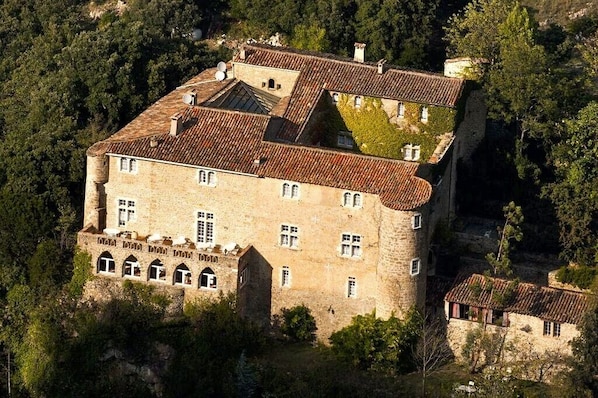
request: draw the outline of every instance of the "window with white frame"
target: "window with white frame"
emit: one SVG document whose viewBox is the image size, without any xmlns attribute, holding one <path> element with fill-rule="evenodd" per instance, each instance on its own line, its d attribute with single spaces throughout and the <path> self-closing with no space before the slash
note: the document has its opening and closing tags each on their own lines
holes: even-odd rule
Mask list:
<svg viewBox="0 0 598 398">
<path fill-rule="evenodd" d="M 354 141 L 350 132 L 346 131 L 339 131 L 337 135 L 337 146 L 341 148 L 352 149 L 354 146 Z"/>
<path fill-rule="evenodd" d="M 362 197 L 360 193 L 350 192 L 347 192 L 343 193 L 343 206 L 346 207 L 351 207 L 358 208 L 362 207 Z"/>
<path fill-rule="evenodd" d="M 423 106 L 421 107 L 420 116 L 420 120 L 423 122 L 427 122 L 428 120 L 428 108 L 427 106 Z"/>
<path fill-rule="evenodd" d="M 543 331 L 543 335 L 546 336 L 560 337 L 561 331 L 561 324 L 556 322 L 544 321 Z"/>
<path fill-rule="evenodd" d="M 285 287 L 289 287 L 291 283 L 291 278 L 290 269 L 287 265 L 282 267 L 281 276 L 281 286 Z"/>
<path fill-rule="evenodd" d="M 175 284 L 180 285 L 185 285 L 190 286 L 192 283 L 192 276 L 191 272 L 185 264 L 180 264 L 175 270 Z"/>
<path fill-rule="evenodd" d="M 415 258 L 411 260 L 410 267 L 410 275 L 418 275 L 420 272 L 421 265 L 421 261 L 419 258 Z"/>
<path fill-rule="evenodd" d="M 217 289 L 217 280 L 216 276 L 211 268 L 206 268 L 201 272 L 200 279 L 200 288 L 206 289 L 210 289 L 214 290 Z"/>
<path fill-rule="evenodd" d="M 284 182 L 282 186 L 282 197 L 286 198 L 297 199 L 299 196 L 299 184 L 296 183 Z"/>
<path fill-rule="evenodd" d="M 140 265 L 137 259 L 133 256 L 130 256 L 125 260 L 124 265 L 123 273 L 125 277 L 139 278 L 141 275 L 141 270 Z"/>
<path fill-rule="evenodd" d="M 107 252 L 103 252 L 100 256 L 98 260 L 98 272 L 105 273 L 115 273 L 115 262 L 111 254 Z"/>
<path fill-rule="evenodd" d="M 214 244 L 214 214 L 209 212 L 201 211 L 197 211 L 197 243 L 204 244 Z"/>
<path fill-rule="evenodd" d="M 544 321 L 543 334 L 545 336 L 550 336 L 551 332 L 551 322 L 548 321 Z"/>
<path fill-rule="evenodd" d="M 339 101 L 339 93 L 333 93 L 332 96 L 332 101 L 334 105 L 337 105 Z"/>
<path fill-rule="evenodd" d="M 155 260 L 150 264 L 149 275 L 149 279 L 155 281 L 166 282 L 166 269 L 164 265 L 159 260 Z"/>
<path fill-rule="evenodd" d="M 198 173 L 198 181 L 200 185 L 215 186 L 216 184 L 216 172 L 211 170 L 200 169 Z"/>
<path fill-rule="evenodd" d="M 298 247 L 298 227 L 290 225 L 282 224 L 280 230 L 280 244 L 281 246 L 294 248 Z"/>
<path fill-rule="evenodd" d="M 405 117 L 405 105 L 403 102 L 399 102 L 398 105 L 398 118 L 402 118 L 401 119 Z"/>
<path fill-rule="evenodd" d="M 355 277 L 350 277 L 348 278 L 347 287 L 347 297 L 353 298 L 357 296 L 357 290 L 356 281 Z"/>
<path fill-rule="evenodd" d="M 358 235 L 346 233 L 341 235 L 341 255 L 348 257 L 361 257 L 361 247 L 362 239 L 361 235 Z"/>
<path fill-rule="evenodd" d="M 136 173 L 137 171 L 137 160 L 131 158 L 121 157 L 119 161 L 119 170 L 120 172 L 131 173 Z"/>
<path fill-rule="evenodd" d="M 404 160 L 411 161 L 416 161 L 420 159 L 420 145 L 416 145 L 408 144 L 403 147 L 403 150 Z"/>
<path fill-rule="evenodd" d="M 136 221 L 136 205 L 134 200 L 122 199 L 118 199 L 118 227 L 126 227 L 130 221 Z"/>
<path fill-rule="evenodd" d="M 240 273 L 239 276 L 239 286 L 242 287 L 246 285 L 248 283 L 250 275 L 249 267 L 245 267 Z"/>
<path fill-rule="evenodd" d="M 412 229 L 420 229 L 422 225 L 422 217 L 421 213 L 415 213 L 412 217 Z"/>
<path fill-rule="evenodd" d="M 355 109 L 356 108 L 360 108 L 362 104 L 362 97 L 360 96 L 356 96 L 354 102 Z"/>
</svg>

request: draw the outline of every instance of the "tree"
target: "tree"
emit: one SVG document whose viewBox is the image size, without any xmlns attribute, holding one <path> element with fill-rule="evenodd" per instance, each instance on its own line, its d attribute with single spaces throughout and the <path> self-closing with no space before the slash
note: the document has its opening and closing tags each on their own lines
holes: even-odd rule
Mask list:
<svg viewBox="0 0 598 398">
<path fill-rule="evenodd" d="M 571 343 L 573 358 L 572 369 L 568 376 L 570 379 L 570 386 L 574 389 L 574 393 L 570 396 L 587 396 L 598 397 L 598 303 L 595 296 L 590 298 L 590 306 L 582 321 L 578 326 L 579 336 L 573 339 Z"/>
<path fill-rule="evenodd" d="M 504 226 L 498 230 L 500 238 L 498 242 L 498 246 L 497 253 L 489 253 L 486 258 L 492 268 L 493 276 L 503 275 L 507 276 L 511 276 L 513 272 L 511 267 L 510 250 L 511 250 L 510 243 L 512 240 L 517 241 L 521 241 L 523 237 L 520 225 L 524 219 L 520 205 L 516 206 L 514 202 L 510 202 L 509 204 L 503 207 L 503 210 L 505 219 Z"/>
<path fill-rule="evenodd" d="M 326 36 L 326 30 L 320 26 L 317 20 L 312 20 L 309 25 L 299 24 L 294 27 L 293 34 L 290 44 L 293 48 L 323 52 L 328 51 L 330 44 Z"/>
<path fill-rule="evenodd" d="M 317 329 L 315 318 L 311 314 L 311 310 L 303 304 L 289 309 L 285 308 L 282 310 L 283 322 L 281 329 L 282 333 L 286 335 L 291 339 L 295 341 L 313 341 L 315 338 L 315 333 Z"/>
</svg>

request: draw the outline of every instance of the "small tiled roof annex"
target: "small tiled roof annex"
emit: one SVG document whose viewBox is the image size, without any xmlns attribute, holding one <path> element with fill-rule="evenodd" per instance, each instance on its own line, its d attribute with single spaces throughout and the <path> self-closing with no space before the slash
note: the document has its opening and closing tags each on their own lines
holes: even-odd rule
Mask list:
<svg viewBox="0 0 598 398">
<path fill-rule="evenodd" d="M 537 317 L 544 320 L 562 323 L 577 324 L 582 320 L 583 315 L 588 307 L 588 297 L 583 293 L 536 285 L 528 283 L 519 283 L 512 300 L 507 305 L 502 307 L 491 299 L 491 292 L 487 285 L 486 278 L 482 275 L 474 274 L 464 279 L 458 279 L 458 283 L 446 294 L 445 301 L 459 303 L 474 306 L 499 309 L 510 312 Z M 504 294 L 510 282 L 492 277 L 494 293 Z M 478 284 L 481 288 L 479 295 L 475 294 L 478 290 L 471 287 Z"/>
<path fill-rule="evenodd" d="M 286 122 L 277 137 L 289 141 L 294 141 L 299 135 L 306 122 L 310 110 L 315 103 L 322 89 L 346 93 L 447 107 L 456 107 L 466 82 L 462 79 L 446 77 L 442 75 L 405 69 L 389 68 L 380 75 L 376 64 L 360 63 L 352 60 L 331 55 L 301 51 L 285 48 L 254 44 L 245 46 L 245 56 L 243 60 L 238 54 L 233 63 L 242 63 L 282 69 L 301 71 L 292 94 L 292 100 L 283 116 Z"/>
<path fill-rule="evenodd" d="M 289 180 L 369 193 L 378 194 L 384 205 L 395 210 L 410 210 L 421 206 L 427 202 L 432 194 L 429 182 L 415 176 L 419 164 L 398 160 L 386 159 L 346 152 L 298 145 L 268 142 L 261 140 L 272 117 L 214 108 L 190 107 L 183 114 L 184 130 L 175 137 L 167 133 L 152 136 L 159 142 L 157 146 L 152 147 L 149 136 L 133 139 L 105 141 L 103 150 L 110 154 L 136 157 L 249 174 L 258 176 Z"/>
</svg>

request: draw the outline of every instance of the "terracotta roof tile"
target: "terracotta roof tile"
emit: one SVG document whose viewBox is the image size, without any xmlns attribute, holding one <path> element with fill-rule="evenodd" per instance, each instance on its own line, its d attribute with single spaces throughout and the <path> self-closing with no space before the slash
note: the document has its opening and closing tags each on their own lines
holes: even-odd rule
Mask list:
<svg viewBox="0 0 598 398">
<path fill-rule="evenodd" d="M 510 312 L 537 317 L 545 320 L 563 323 L 578 324 L 582 319 L 583 315 L 588 308 L 588 297 L 583 293 L 535 285 L 528 283 L 519 283 L 514 296 L 510 303 L 502 307 L 492 299 L 489 282 L 483 275 L 474 274 L 461 280 L 444 296 L 446 301 L 475 306 L 501 309 Z M 491 278 L 495 292 L 504 293 L 508 287 L 509 281 L 495 278 Z M 481 288 L 480 294 L 476 295 L 472 286 L 478 284 Z"/>
</svg>

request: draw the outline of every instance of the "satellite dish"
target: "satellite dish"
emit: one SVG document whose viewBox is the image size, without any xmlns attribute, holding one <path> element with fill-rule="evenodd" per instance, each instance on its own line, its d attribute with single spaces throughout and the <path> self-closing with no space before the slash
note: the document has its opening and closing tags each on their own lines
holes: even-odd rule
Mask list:
<svg viewBox="0 0 598 398">
<path fill-rule="evenodd" d="M 226 77 L 226 73 L 222 71 L 217 71 L 215 75 L 215 78 L 219 81 L 221 81 L 225 79 Z"/>
<path fill-rule="evenodd" d="M 194 101 L 194 96 L 188 93 L 183 95 L 182 100 L 185 104 L 192 105 Z"/>
<path fill-rule="evenodd" d="M 217 70 L 221 72 L 226 72 L 227 68 L 227 67 L 226 63 L 221 61 L 217 65 Z"/>
</svg>

